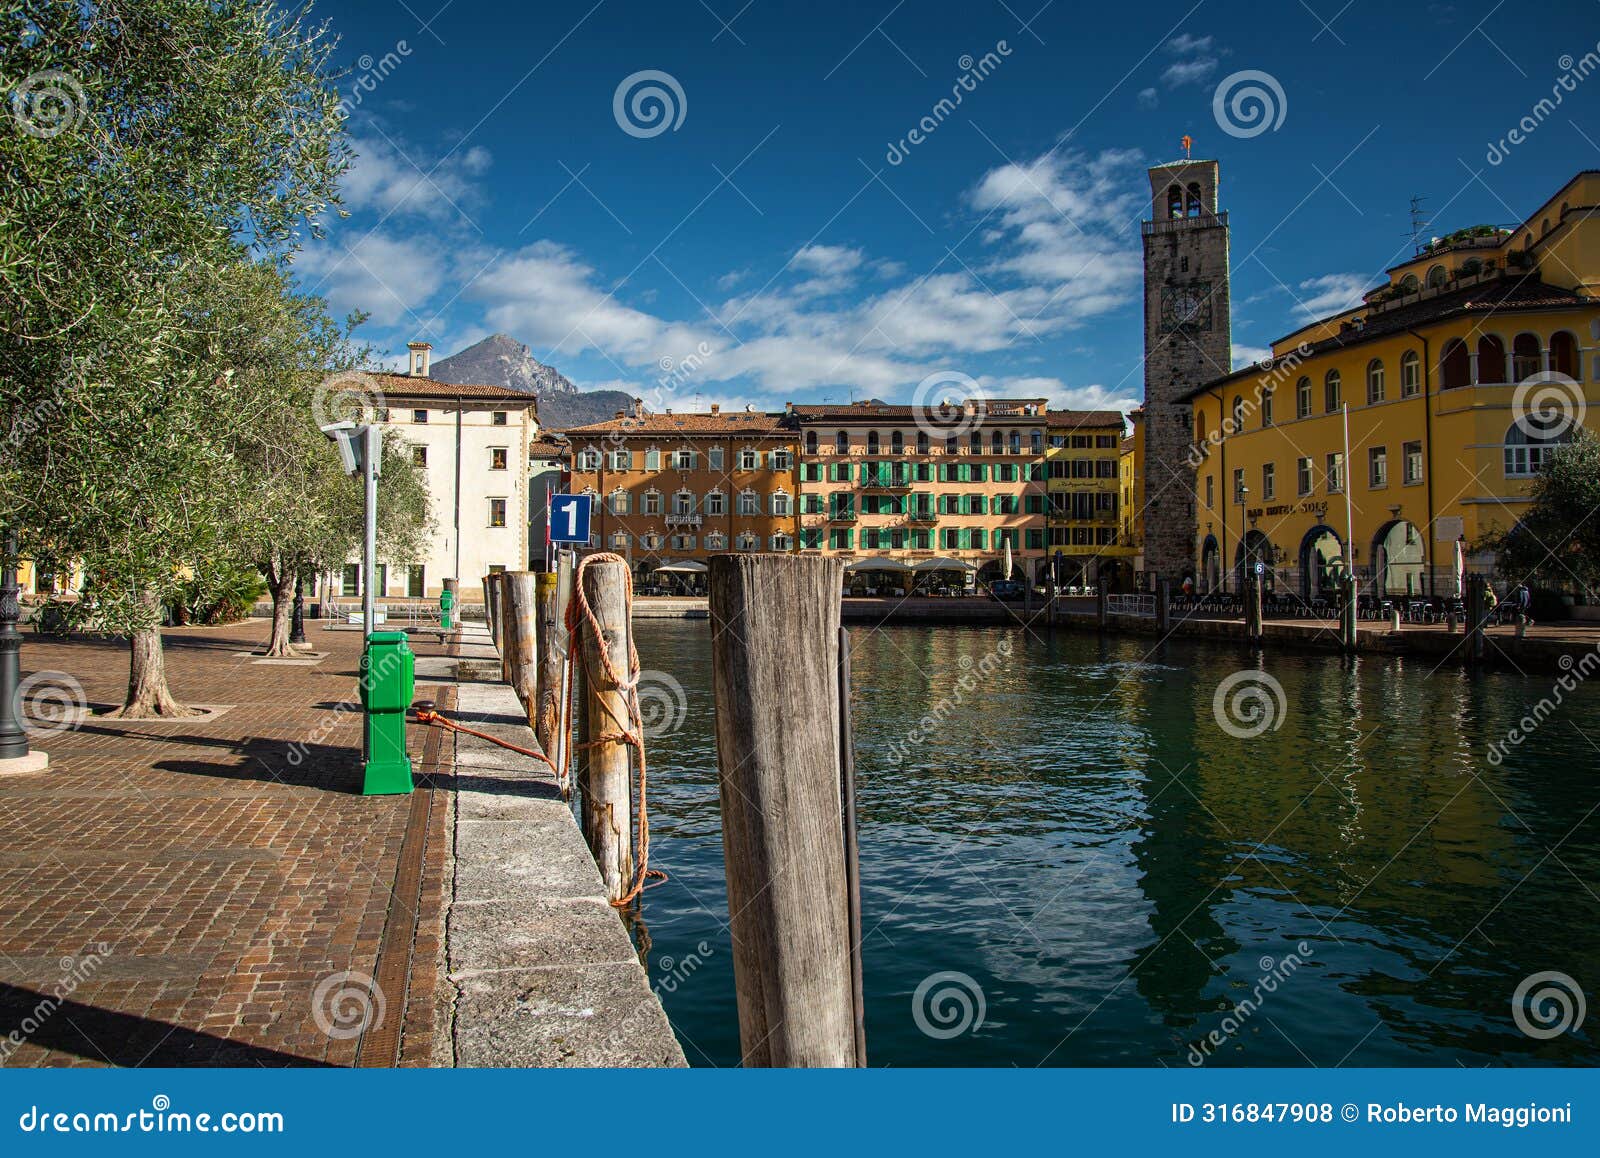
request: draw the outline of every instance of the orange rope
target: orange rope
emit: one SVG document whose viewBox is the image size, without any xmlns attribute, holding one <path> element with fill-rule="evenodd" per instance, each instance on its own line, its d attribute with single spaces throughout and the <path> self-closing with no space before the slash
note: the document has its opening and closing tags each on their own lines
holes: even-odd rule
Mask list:
<svg viewBox="0 0 1600 1158">
<path fill-rule="evenodd" d="M 418 723 L 439 726 L 449 730 L 475 736 L 512 751 L 538 759 L 559 775 L 555 765 L 543 752 L 514 744 L 486 733 L 466 726 L 450 719 L 433 709 L 419 708 L 416 715 Z"/>
<path fill-rule="evenodd" d="M 574 572 L 572 597 L 567 608 L 569 656 L 573 650 L 579 628 L 587 626 L 592 633 L 604 678 L 623 694 L 628 720 L 621 720 L 607 706 L 606 711 L 616 725 L 616 730 L 604 732 L 584 743 L 572 746 L 585 749 L 613 743 L 625 743 L 637 753 L 637 799 L 638 831 L 635 878 L 629 891 L 611 905 L 624 908 L 642 893 L 647 879 L 667 880 L 665 872 L 649 869 L 649 828 L 647 806 L 647 772 L 642 715 L 638 694 L 640 664 L 630 631 L 628 637 L 628 671 L 626 677 L 616 671 L 604 641 L 601 627 L 587 600 L 582 583 L 583 573 L 590 565 L 601 562 L 627 563 L 622 556 L 608 551 L 583 556 Z M 624 607 L 625 621 L 631 622 L 633 593 L 630 573 L 625 570 Z M 593 687 L 596 682 L 595 673 L 586 666 L 584 671 Z"/>
</svg>

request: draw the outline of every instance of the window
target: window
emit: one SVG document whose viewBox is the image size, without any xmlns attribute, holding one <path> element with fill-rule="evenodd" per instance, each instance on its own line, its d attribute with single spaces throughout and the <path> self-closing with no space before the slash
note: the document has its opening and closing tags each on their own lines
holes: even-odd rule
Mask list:
<svg viewBox="0 0 1600 1158">
<path fill-rule="evenodd" d="M 1407 484 L 1421 483 L 1423 476 L 1423 468 L 1422 445 L 1421 441 L 1410 441 L 1404 443 L 1402 448 L 1403 468 L 1403 481 Z"/>
<path fill-rule="evenodd" d="M 646 533 L 640 537 L 641 546 L 647 551 L 659 551 L 663 544 L 663 536 L 657 533 Z"/>
<path fill-rule="evenodd" d="M 1327 454 L 1326 460 L 1327 490 L 1331 493 L 1342 493 L 1344 489 L 1344 457 L 1342 451 Z"/>
<path fill-rule="evenodd" d="M 759 547 L 759 539 L 755 534 L 748 532 L 743 532 L 736 538 L 736 546 L 739 551 L 756 551 Z"/>
<path fill-rule="evenodd" d="M 919 454 L 926 454 L 930 453 L 930 437 L 926 431 L 919 431 L 916 440 L 916 452 Z"/>
<path fill-rule="evenodd" d="M 880 439 L 877 431 L 869 431 L 866 437 L 866 450 L 869 455 L 880 453 Z"/>
<path fill-rule="evenodd" d="M 508 423 L 508 416 L 506 411 L 493 411 L 491 414 L 491 424 L 494 426 L 506 426 Z"/>
<path fill-rule="evenodd" d="M 694 495 L 686 490 L 680 490 L 673 495 L 672 508 L 672 514 L 684 516 L 693 514 L 695 503 Z"/>
<path fill-rule="evenodd" d="M 1245 471 L 1241 468 L 1233 470 L 1234 503 L 1241 506 L 1245 500 L 1246 489 L 1245 484 Z"/>
<path fill-rule="evenodd" d="M 1263 390 L 1261 397 L 1261 416 L 1263 428 L 1274 426 L 1273 409 L 1273 391 L 1270 387 Z"/>
<path fill-rule="evenodd" d="M 1208 475 L 1205 479 L 1205 503 L 1208 508 L 1214 508 L 1214 484 L 1215 480 L 1213 476 Z"/>
<path fill-rule="evenodd" d="M 776 471 L 787 471 L 792 469 L 792 454 L 787 448 L 781 448 L 772 451 L 770 455 L 770 467 Z"/>
<path fill-rule="evenodd" d="M 589 448 L 580 452 L 577 458 L 577 467 L 578 471 L 591 472 L 598 471 L 600 467 L 601 455 L 597 449 Z"/>
<path fill-rule="evenodd" d="M 1515 336 L 1512 349 L 1513 365 L 1513 380 L 1521 382 L 1542 370 L 1543 355 L 1540 338 L 1535 334 L 1524 332 Z"/>
<path fill-rule="evenodd" d="M 816 430 L 810 430 L 805 433 L 804 448 L 804 452 L 809 455 L 813 455 L 818 453 L 818 438 Z"/>
<path fill-rule="evenodd" d="M 502 498 L 490 498 L 489 503 L 489 521 L 488 525 L 492 528 L 502 528 L 506 526 L 506 500 Z"/>
<path fill-rule="evenodd" d="M 413 465 L 419 467 L 426 467 L 428 460 L 426 446 L 416 445 L 411 447 L 411 454 Z"/>
<path fill-rule="evenodd" d="M 619 449 L 611 451 L 610 460 L 611 469 L 615 471 L 627 471 L 631 469 L 631 452 Z"/>
<path fill-rule="evenodd" d="M 1342 382 L 1340 373 L 1336 370 L 1329 370 L 1325 376 L 1324 384 L 1325 400 L 1325 413 L 1332 413 L 1338 411 L 1341 406 Z"/>
<path fill-rule="evenodd" d="M 1445 344 L 1441 352 L 1439 367 L 1439 384 L 1441 389 L 1448 389 L 1464 387 L 1470 384 L 1471 364 L 1470 352 L 1461 338 L 1451 338 Z"/>
<path fill-rule="evenodd" d="M 1302 377 L 1298 382 L 1296 388 L 1296 416 L 1301 419 L 1308 418 L 1312 411 L 1312 389 L 1309 377 Z"/>
<path fill-rule="evenodd" d="M 788 493 L 780 491 L 771 495 L 771 507 L 773 516 L 786 517 L 791 514 L 791 497 Z"/>
<path fill-rule="evenodd" d="M 416 424 L 427 424 L 429 421 L 429 411 L 426 409 L 414 409 L 412 412 L 412 421 Z"/>
<path fill-rule="evenodd" d="M 893 453 L 900 454 L 904 449 L 904 436 L 902 431 L 896 429 L 891 434 L 891 449 Z"/>
<path fill-rule="evenodd" d="M 726 537 L 721 531 L 714 531 L 705 535 L 704 542 L 705 549 L 709 551 L 721 551 L 726 549 L 727 543 Z"/>
<path fill-rule="evenodd" d="M 695 451 L 687 449 L 672 451 L 671 460 L 672 469 L 680 471 L 686 471 L 695 469 Z"/>
<path fill-rule="evenodd" d="M 1367 391 L 1367 401 L 1369 405 L 1385 401 L 1385 371 L 1382 361 L 1373 358 L 1368 364 L 1366 373 Z"/>
<path fill-rule="evenodd" d="M 343 566 L 342 577 L 342 587 L 341 594 L 348 596 L 355 596 L 360 594 L 360 579 L 361 565 L 356 563 L 348 563 Z"/>
<path fill-rule="evenodd" d="M 625 490 L 618 488 L 608 496 L 608 505 L 610 512 L 614 515 L 625 515 L 629 513 L 629 495 Z"/>
<path fill-rule="evenodd" d="M 1242 431 L 1244 427 L 1245 404 L 1242 395 L 1233 399 L 1231 418 L 1231 425 L 1227 433 L 1237 433 Z"/>
<path fill-rule="evenodd" d="M 835 440 L 835 449 L 837 454 L 847 454 L 849 451 L 849 440 L 847 431 L 840 430 L 836 433 Z"/>
<path fill-rule="evenodd" d="M 652 489 L 644 493 L 641 510 L 644 515 L 660 515 L 662 511 L 662 497 L 659 491 Z"/>
<path fill-rule="evenodd" d="M 1506 434 L 1504 448 L 1504 472 L 1507 477 L 1529 477 L 1539 474 L 1548 463 L 1550 456 L 1558 445 L 1570 440 L 1572 433 L 1570 426 L 1569 418 L 1557 412 L 1545 419 L 1536 411 L 1511 425 Z"/>
<path fill-rule="evenodd" d="M 626 532 L 618 531 L 612 534 L 609 541 L 612 549 L 619 552 L 624 552 L 628 549 L 630 536 Z"/>
<path fill-rule="evenodd" d="M 1387 453 L 1385 447 L 1374 447 L 1369 449 L 1369 487 L 1375 489 L 1387 486 Z"/>
<path fill-rule="evenodd" d="M 425 570 L 422 564 L 410 564 L 407 568 L 407 597 L 412 598 L 422 598 L 425 594 Z"/>
<path fill-rule="evenodd" d="M 719 490 L 715 490 L 706 494 L 704 506 L 706 516 L 720 516 L 726 513 L 725 501 L 727 497 Z"/>
<path fill-rule="evenodd" d="M 696 543 L 696 537 L 692 534 L 680 533 L 672 536 L 670 541 L 673 549 L 679 551 L 694 550 Z"/>
<path fill-rule="evenodd" d="M 709 469 L 719 472 L 723 470 L 724 458 L 724 452 L 722 447 L 712 447 L 707 450 L 708 464 Z"/>
<path fill-rule="evenodd" d="M 1406 351 L 1401 357 L 1400 384 L 1401 397 L 1413 397 L 1420 393 L 1420 360 L 1418 354 L 1414 351 Z"/>
<path fill-rule="evenodd" d="M 738 503 L 738 511 L 739 515 L 752 516 L 759 515 L 760 509 L 759 497 L 754 490 L 745 490 L 740 493 Z"/>
<path fill-rule="evenodd" d="M 771 536 L 770 542 L 772 552 L 788 552 L 793 550 L 794 545 L 792 537 L 785 533 L 780 532 Z"/>
<path fill-rule="evenodd" d="M 759 457 L 758 452 L 752 448 L 744 448 L 739 451 L 738 458 L 738 469 L 742 471 L 752 471 L 757 469 Z"/>
<path fill-rule="evenodd" d="M 491 470 L 503 471 L 508 468 L 508 448 L 491 448 Z"/>
<path fill-rule="evenodd" d="M 1297 461 L 1297 491 L 1300 496 L 1308 496 L 1314 492 L 1314 477 L 1313 462 L 1310 457 L 1299 457 Z"/>
<path fill-rule="evenodd" d="M 645 451 L 644 458 L 644 469 L 648 472 L 659 472 L 661 468 L 661 453 L 659 449 L 655 448 L 650 448 Z"/>
<path fill-rule="evenodd" d="M 391 421 L 391 412 L 389 407 L 379 407 L 376 413 L 377 421 L 381 423 L 387 423 Z"/>
</svg>

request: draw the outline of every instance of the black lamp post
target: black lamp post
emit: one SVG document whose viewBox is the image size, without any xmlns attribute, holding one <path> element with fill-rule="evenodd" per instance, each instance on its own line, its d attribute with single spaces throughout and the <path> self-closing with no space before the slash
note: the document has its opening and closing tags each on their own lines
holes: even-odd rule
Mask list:
<svg viewBox="0 0 1600 1158">
<path fill-rule="evenodd" d="M 17 539 L 14 531 L 7 531 L 3 559 L 0 563 L 0 771 L 31 771 L 47 767 L 46 754 L 31 752 L 20 715 L 20 657 L 21 637 L 17 627 L 21 611 L 17 564 Z"/>
<path fill-rule="evenodd" d="M 304 625 L 304 584 L 303 575 L 297 573 L 295 585 L 295 592 L 292 610 L 290 644 L 307 644 Z"/>
</svg>

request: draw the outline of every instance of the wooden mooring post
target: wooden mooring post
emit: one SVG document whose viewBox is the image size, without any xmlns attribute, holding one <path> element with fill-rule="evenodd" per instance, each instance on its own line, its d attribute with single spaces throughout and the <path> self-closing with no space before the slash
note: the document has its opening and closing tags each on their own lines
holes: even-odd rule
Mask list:
<svg viewBox="0 0 1600 1158">
<path fill-rule="evenodd" d="M 1109 584 L 1106 578 L 1102 576 L 1097 581 L 1096 600 L 1097 622 L 1099 628 L 1103 633 L 1109 626 Z"/>
<path fill-rule="evenodd" d="M 1357 578 L 1352 574 L 1346 574 L 1340 580 L 1341 599 L 1339 609 L 1340 643 L 1343 651 L 1353 654 L 1357 650 L 1358 634 L 1358 608 L 1359 584 Z"/>
<path fill-rule="evenodd" d="M 1247 639 L 1252 646 L 1258 646 L 1262 643 L 1263 635 L 1262 577 L 1252 572 L 1247 575 L 1244 593 L 1244 606 L 1245 628 Z"/>
<path fill-rule="evenodd" d="M 567 637 L 564 606 L 559 599 L 559 578 L 556 572 L 542 572 L 536 576 L 537 649 L 536 707 L 533 716 L 533 725 L 541 749 L 558 768 L 562 767 L 560 747 L 566 742 L 562 721 L 565 707 Z"/>
<path fill-rule="evenodd" d="M 832 558 L 752 554 L 712 556 L 709 585 L 720 798 L 742 1054 L 745 1066 L 851 1067 L 857 1064 L 847 873 L 842 818 L 839 665 L 842 560 Z"/>
<path fill-rule="evenodd" d="M 504 660 L 509 682 L 522 704 L 530 724 L 534 723 L 537 701 L 538 646 L 537 637 L 537 574 L 527 571 L 503 572 L 501 579 L 501 612 L 503 619 Z"/>
<path fill-rule="evenodd" d="M 1466 581 L 1466 658 L 1471 663 L 1480 663 L 1485 657 L 1485 629 L 1489 613 L 1485 576 L 1470 573 Z"/>
<path fill-rule="evenodd" d="M 609 900 L 618 901 L 625 895 L 633 881 L 631 769 L 630 748 L 620 735 L 631 727 L 628 696 L 614 677 L 628 678 L 631 649 L 627 593 L 630 580 L 627 564 L 619 560 L 590 563 L 581 573 L 582 594 L 599 628 L 581 622 L 576 628 L 581 652 L 580 736 L 583 743 L 579 760 L 580 816 L 582 831 L 599 868 Z"/>
<path fill-rule="evenodd" d="M 1156 619 L 1158 631 L 1164 635 L 1171 629 L 1171 580 L 1167 577 L 1159 577 L 1156 582 Z"/>
</svg>

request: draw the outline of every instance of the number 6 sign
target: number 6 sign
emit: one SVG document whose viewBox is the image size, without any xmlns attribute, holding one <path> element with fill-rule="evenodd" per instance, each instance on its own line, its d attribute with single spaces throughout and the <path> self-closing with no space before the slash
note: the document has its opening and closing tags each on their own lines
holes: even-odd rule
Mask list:
<svg viewBox="0 0 1600 1158">
<path fill-rule="evenodd" d="M 592 496 L 588 495 L 555 494 L 550 497 L 549 515 L 550 541 L 560 543 L 588 543 L 590 535 Z"/>
</svg>

